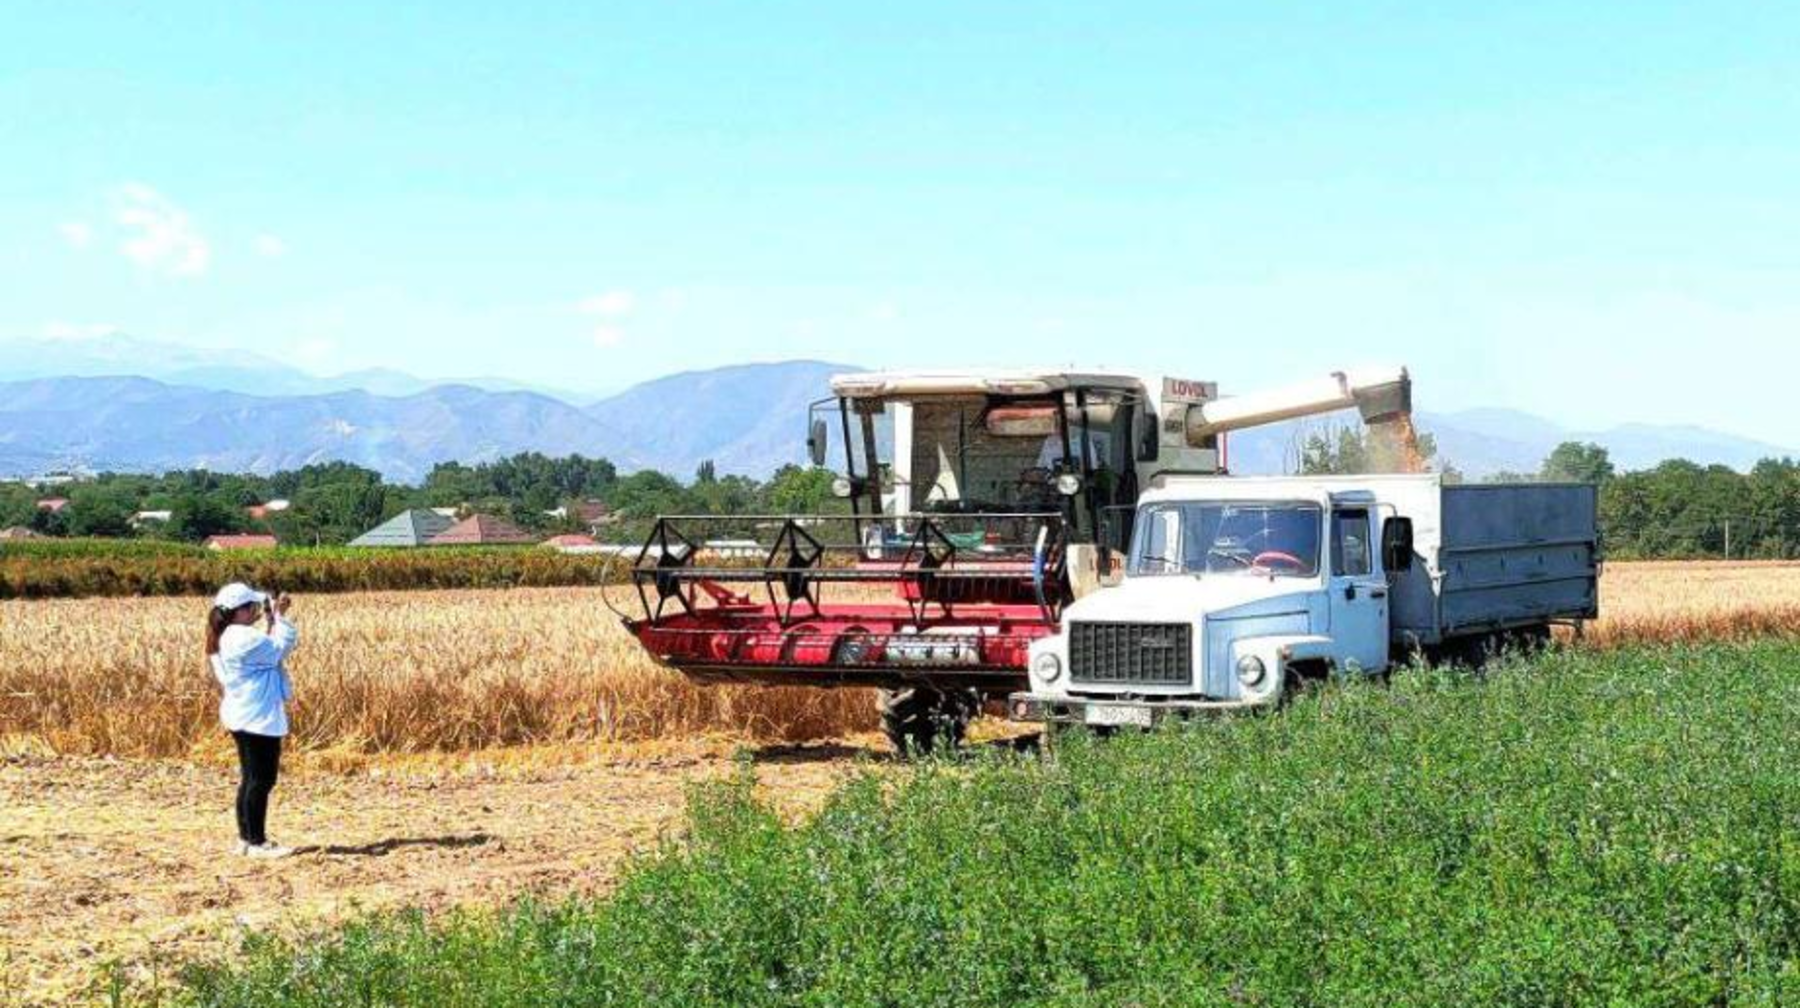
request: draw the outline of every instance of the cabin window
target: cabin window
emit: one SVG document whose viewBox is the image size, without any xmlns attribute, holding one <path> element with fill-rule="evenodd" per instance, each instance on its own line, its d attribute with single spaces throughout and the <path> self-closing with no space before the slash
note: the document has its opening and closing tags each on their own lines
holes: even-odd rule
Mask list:
<svg viewBox="0 0 1800 1008">
<path fill-rule="evenodd" d="M 1335 511 L 1333 518 L 1332 552 L 1334 573 L 1340 576 L 1366 576 L 1372 572 L 1368 512 L 1363 509 Z"/>
</svg>

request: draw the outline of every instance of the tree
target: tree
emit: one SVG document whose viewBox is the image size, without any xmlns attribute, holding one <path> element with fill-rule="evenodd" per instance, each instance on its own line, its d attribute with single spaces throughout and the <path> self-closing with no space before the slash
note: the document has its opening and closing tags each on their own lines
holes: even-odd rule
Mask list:
<svg viewBox="0 0 1800 1008">
<path fill-rule="evenodd" d="M 96 485 L 74 491 L 63 515 L 69 535 L 85 537 L 123 537 L 132 534 L 133 503 L 117 491 Z"/>
<path fill-rule="evenodd" d="M 818 467 L 803 468 L 795 465 L 786 465 L 776 472 L 767 485 L 766 491 L 770 509 L 781 514 L 817 514 L 843 510 L 843 502 L 832 494 L 833 474 L 830 470 Z"/>
<path fill-rule="evenodd" d="M 0 483 L 0 528 L 30 525 L 39 510 L 36 505 L 36 494 L 28 487 L 21 483 Z"/>
<path fill-rule="evenodd" d="M 1307 437 L 1300 446 L 1298 472 L 1307 475 L 1355 474 L 1409 471 L 1412 467 L 1408 455 L 1413 454 L 1419 464 L 1428 470 L 1434 465 L 1437 450 L 1434 437 L 1428 433 L 1416 432 L 1413 453 L 1408 452 L 1404 434 L 1398 434 L 1387 426 L 1382 427 L 1378 436 L 1372 436 L 1369 429 L 1352 425 L 1332 425 Z"/>
<path fill-rule="evenodd" d="M 691 510 L 689 492 L 676 480 L 659 472 L 644 470 L 621 479 L 613 486 L 608 503 L 621 517 L 638 519 L 654 517 L 659 514 L 678 513 Z"/>
<path fill-rule="evenodd" d="M 1545 460 L 1539 473 L 1544 480 L 1564 482 L 1603 483 L 1616 474 L 1607 449 L 1598 444 L 1567 441 L 1558 445 Z"/>
<path fill-rule="evenodd" d="M 213 535 L 243 531 L 248 519 L 240 508 L 203 493 L 189 492 L 178 497 L 171 509 L 171 518 L 168 524 L 170 535 L 188 541 L 199 541 Z"/>
<path fill-rule="evenodd" d="M 270 521 L 279 539 L 294 544 L 342 544 L 403 509 L 404 501 L 389 502 L 390 488 L 378 482 L 371 484 L 351 474 L 340 481 L 304 487 L 297 492 L 288 511 L 278 514 Z"/>
</svg>

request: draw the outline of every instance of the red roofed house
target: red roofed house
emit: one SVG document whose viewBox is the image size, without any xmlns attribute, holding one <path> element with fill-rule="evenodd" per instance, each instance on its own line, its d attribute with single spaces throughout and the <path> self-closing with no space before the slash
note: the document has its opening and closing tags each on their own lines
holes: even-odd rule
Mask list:
<svg viewBox="0 0 1800 1008">
<path fill-rule="evenodd" d="M 38 509 L 52 513 L 57 513 L 64 509 L 69 503 L 67 498 L 56 497 L 42 499 L 36 502 Z"/>
<path fill-rule="evenodd" d="M 211 535 L 202 543 L 206 548 L 214 550 L 264 549 L 274 548 L 278 545 L 276 537 L 272 535 L 252 534 Z"/>
<path fill-rule="evenodd" d="M 501 545 L 534 544 L 538 539 L 502 518 L 477 513 L 428 539 L 428 545 Z"/>
<path fill-rule="evenodd" d="M 542 546 L 552 548 L 565 553 L 582 553 L 599 552 L 599 542 L 591 536 L 577 533 L 570 533 L 555 536 L 542 542 Z"/>
</svg>

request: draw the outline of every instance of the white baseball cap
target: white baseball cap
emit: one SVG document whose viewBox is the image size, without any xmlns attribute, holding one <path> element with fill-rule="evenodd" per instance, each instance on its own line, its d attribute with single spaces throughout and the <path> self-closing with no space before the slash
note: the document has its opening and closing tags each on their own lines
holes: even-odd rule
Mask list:
<svg viewBox="0 0 1800 1008">
<path fill-rule="evenodd" d="M 214 602 L 216 607 L 225 610 L 234 610 L 251 603 L 264 603 L 267 599 L 267 595 L 241 582 L 234 582 L 223 586 L 216 595 Z"/>
</svg>

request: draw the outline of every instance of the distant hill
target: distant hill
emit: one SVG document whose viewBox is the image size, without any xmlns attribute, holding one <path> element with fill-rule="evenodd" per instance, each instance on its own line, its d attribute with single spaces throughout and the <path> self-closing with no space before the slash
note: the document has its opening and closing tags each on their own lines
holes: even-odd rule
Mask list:
<svg viewBox="0 0 1800 1008">
<path fill-rule="evenodd" d="M 386 396 L 408 396 L 442 385 L 468 385 L 492 391 L 533 391 L 574 403 L 582 394 L 493 377 L 427 379 L 392 368 L 375 368 L 321 376 L 263 354 L 241 350 L 197 347 L 117 332 L 63 336 L 0 340 L 0 381 L 72 377 L 145 377 L 168 384 L 262 396 L 295 396 L 360 391 Z"/>
<path fill-rule="evenodd" d="M 56 378 L 0 384 L 0 472 L 17 474 L 75 465 L 95 470 L 148 471 L 194 467 L 266 473 L 326 460 L 344 460 L 374 468 L 395 479 L 415 482 L 438 460 L 484 461 L 531 449 L 553 454 L 604 455 L 627 467 L 642 465 L 628 444 L 597 420 L 569 404 L 530 392 L 492 392 L 467 386 L 440 386 L 414 395 L 389 397 L 359 391 L 297 396 L 256 396 L 167 384 L 143 378 Z"/>
<path fill-rule="evenodd" d="M 712 459 L 721 473 L 765 476 L 784 463 L 804 461 L 806 407 L 827 394 L 827 378 L 855 366 L 814 361 L 737 365 L 670 375 L 587 405 L 537 392 L 447 384 L 413 388 L 396 372 L 365 373 L 358 379 L 380 389 L 271 392 L 270 362 L 234 354 L 229 365 L 247 367 L 259 394 L 149 377 L 47 376 L 0 382 L 0 476 L 25 475 L 64 467 L 148 471 L 195 467 L 266 472 L 337 458 L 369 466 L 396 480 L 417 481 L 438 461 L 481 462 L 524 451 L 608 457 L 626 471 L 652 467 L 688 479 L 702 460 Z M 1643 468 L 1673 456 L 1745 469 L 1762 457 L 1800 452 L 1695 427 L 1632 424 L 1597 432 L 1571 431 L 1543 418 L 1507 409 L 1419 414 L 1420 427 L 1436 435 L 1441 456 L 1475 478 L 1500 470 L 1534 471 L 1557 442 L 1571 438 L 1607 445 L 1621 469 Z M 1230 468 L 1239 473 L 1281 472 L 1291 465 L 1301 439 L 1323 421 L 1309 419 L 1231 435 Z M 163 363 L 171 373 L 204 374 L 214 385 L 234 380 L 218 361 L 184 351 Z M 0 377 L 18 362 L 0 341 Z"/>
<path fill-rule="evenodd" d="M 713 459 L 719 473 L 764 476 L 784 464 L 804 462 L 808 404 L 828 395 L 829 376 L 858 369 L 854 366 L 803 360 L 776 363 L 740 365 L 682 373 L 644 383 L 588 407 L 588 414 L 622 437 L 646 465 L 687 479 L 702 460 Z"/>
</svg>

